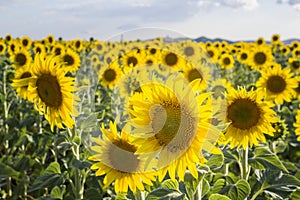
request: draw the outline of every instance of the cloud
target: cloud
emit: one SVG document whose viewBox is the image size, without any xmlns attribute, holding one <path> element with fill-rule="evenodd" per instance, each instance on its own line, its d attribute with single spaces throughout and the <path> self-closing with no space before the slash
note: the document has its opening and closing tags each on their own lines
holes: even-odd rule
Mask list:
<svg viewBox="0 0 300 200">
<path fill-rule="evenodd" d="M 203 7 L 201 6 L 205 6 L 222 7 L 220 6 L 228 7 L 236 9 L 241 8 L 248 10 L 256 8 L 258 5 L 258 0 L 199 0 L 198 2 L 198 6 Z"/>
<path fill-rule="evenodd" d="M 294 8 L 295 9 L 299 11 L 300 11 L 300 0 L 277 0 L 277 3 L 282 4 L 288 4 Z"/>
</svg>

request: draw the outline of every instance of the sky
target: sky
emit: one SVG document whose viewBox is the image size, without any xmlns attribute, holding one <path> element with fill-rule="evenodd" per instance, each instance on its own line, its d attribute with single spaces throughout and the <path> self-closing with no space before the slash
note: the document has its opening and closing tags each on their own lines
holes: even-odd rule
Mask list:
<svg viewBox="0 0 300 200">
<path fill-rule="evenodd" d="M 254 40 L 261 36 L 270 41 L 271 36 L 276 33 L 281 35 L 282 40 L 292 38 L 300 38 L 300 0 L 167 0 L 88 0 L 0 0 L 0 37 L 10 34 L 14 37 L 28 36 L 33 39 L 41 39 L 53 34 L 56 38 L 61 37 L 67 40 L 78 38 L 87 39 L 91 37 L 101 40 L 118 40 L 122 37 L 125 39 L 145 39 L 159 36 L 164 37 L 183 37 L 196 38 L 202 36 L 210 38 L 221 38 L 235 41 L 238 40 Z"/>
</svg>

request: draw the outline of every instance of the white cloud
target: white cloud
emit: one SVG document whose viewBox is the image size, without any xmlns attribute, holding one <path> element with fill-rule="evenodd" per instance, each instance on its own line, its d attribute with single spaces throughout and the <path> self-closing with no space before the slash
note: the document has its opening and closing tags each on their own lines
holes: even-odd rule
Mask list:
<svg viewBox="0 0 300 200">
<path fill-rule="evenodd" d="M 299 11 L 300 11 L 300 0 L 278 0 L 277 3 L 282 4 L 289 4 L 290 5 L 295 9 Z"/>
<path fill-rule="evenodd" d="M 258 0 L 199 0 L 198 2 L 198 6 L 202 7 L 205 6 L 210 6 L 219 7 L 223 6 L 232 8 L 236 9 L 238 8 L 242 8 L 248 10 L 255 8 L 258 6 Z"/>
</svg>

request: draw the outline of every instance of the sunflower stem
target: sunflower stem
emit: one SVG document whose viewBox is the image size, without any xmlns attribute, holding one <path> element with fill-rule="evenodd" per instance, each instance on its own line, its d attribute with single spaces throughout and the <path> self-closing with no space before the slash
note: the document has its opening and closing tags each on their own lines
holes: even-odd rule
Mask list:
<svg viewBox="0 0 300 200">
<path fill-rule="evenodd" d="M 198 184 L 195 192 L 194 197 L 194 198 L 192 199 L 197 200 L 201 199 L 202 195 L 202 188 L 203 178 L 202 176 Z"/>
<path fill-rule="evenodd" d="M 241 178 L 247 181 L 249 177 L 250 168 L 248 164 L 248 147 L 245 148 L 247 149 L 241 149 L 239 153 L 240 153 L 240 164 Z"/>
</svg>

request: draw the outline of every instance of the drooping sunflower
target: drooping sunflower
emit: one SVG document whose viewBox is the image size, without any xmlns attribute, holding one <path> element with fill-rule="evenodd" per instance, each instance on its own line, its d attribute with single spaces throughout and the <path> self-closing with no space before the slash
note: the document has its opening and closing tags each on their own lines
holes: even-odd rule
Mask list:
<svg viewBox="0 0 300 200">
<path fill-rule="evenodd" d="M 296 120 L 294 124 L 295 129 L 295 133 L 297 137 L 298 135 L 297 140 L 300 141 L 300 112 L 298 109 L 296 116 Z"/>
<path fill-rule="evenodd" d="M 273 68 L 267 69 L 269 70 L 264 70 L 261 72 L 261 76 L 257 82 L 256 84 L 257 88 L 257 92 L 259 92 L 266 95 L 266 99 L 276 101 L 274 102 L 278 105 L 283 104 L 284 101 L 289 102 L 291 101 L 294 90 L 294 89 L 298 87 L 298 84 L 296 79 L 291 77 L 294 75 L 292 74 L 289 68 L 284 68 L 282 69 L 281 65 L 274 63 Z"/>
<path fill-rule="evenodd" d="M 105 175 L 103 182 L 106 189 L 114 181 L 114 188 L 116 193 L 127 193 L 129 189 L 135 194 L 137 190 L 144 191 L 144 184 L 152 186 L 155 179 L 155 172 L 144 172 L 145 161 L 139 158 L 135 153 L 138 147 L 133 143 L 133 138 L 130 134 L 125 131 L 121 131 L 120 136 L 118 133 L 116 123 L 110 122 L 110 130 L 106 130 L 103 125 L 101 129 L 103 138 L 104 139 L 96 138 L 93 139 L 96 144 L 90 148 L 96 153 L 88 158 L 91 160 L 97 162 L 91 166 L 91 169 L 96 170 L 95 175 L 100 176 Z"/>
<path fill-rule="evenodd" d="M 270 64 L 273 60 L 273 56 L 269 48 L 265 47 L 261 47 L 257 46 L 258 47 L 254 48 L 250 55 L 249 62 L 251 63 L 249 63 L 253 69 L 258 70 L 263 69 Z"/>
<path fill-rule="evenodd" d="M 210 97 L 210 93 L 203 93 L 196 97 L 195 94 L 184 78 L 171 76 L 170 75 L 165 84 L 157 79 L 150 83 L 141 86 L 142 93 L 137 95 L 145 95 L 131 102 L 131 108 L 130 112 L 132 117 L 130 121 L 135 130 L 135 133 L 138 138 L 134 142 L 139 145 L 138 154 L 152 161 L 155 160 L 155 165 L 150 167 L 158 169 L 159 176 L 159 180 L 163 179 L 168 171 L 171 179 L 175 179 L 176 172 L 181 182 L 183 180 L 186 169 L 190 169 L 191 174 L 195 177 L 199 176 L 196 169 L 196 164 L 202 164 L 206 161 L 201 151 L 214 152 L 218 151 L 214 148 L 214 144 L 221 133 L 215 127 L 210 124 L 211 110 Z"/>
<path fill-rule="evenodd" d="M 28 66 L 22 67 L 16 70 L 16 72 L 15 76 L 13 80 L 13 83 L 11 84 L 14 88 L 19 96 L 24 99 L 27 99 L 28 95 L 28 86 L 31 79 L 29 78 L 32 77 L 31 69 L 31 65 L 26 65 Z"/>
<path fill-rule="evenodd" d="M 6 45 L 4 41 L 0 39 L 0 55 L 4 55 L 6 51 Z"/>
<path fill-rule="evenodd" d="M 13 65 L 11 65 L 17 69 L 21 67 L 23 67 L 30 64 L 32 62 L 32 58 L 30 53 L 27 49 L 23 48 L 16 48 L 13 54 L 11 54 L 11 60 L 13 63 Z"/>
<path fill-rule="evenodd" d="M 77 110 L 72 106 L 77 104 L 76 103 L 78 99 L 73 93 L 75 89 L 74 86 L 74 78 L 65 76 L 66 72 L 59 65 L 57 59 L 51 56 L 47 56 L 46 58 L 44 54 L 37 54 L 34 59 L 34 63 L 31 70 L 32 74 L 32 79 L 29 83 L 28 90 L 28 99 L 33 102 L 36 110 L 45 115 L 45 117 L 49 122 L 52 131 L 55 125 L 59 128 L 63 128 L 63 124 L 67 126 L 68 128 L 72 128 L 74 124 L 72 117 L 78 115 Z"/>
<path fill-rule="evenodd" d="M 60 56 L 60 61 L 62 65 L 63 68 L 68 71 L 73 72 L 77 71 L 80 66 L 81 62 L 80 57 L 76 52 L 69 48 L 67 48 Z"/>
<path fill-rule="evenodd" d="M 259 141 L 266 143 L 264 133 L 273 136 L 274 129 L 271 124 L 276 122 L 279 120 L 275 117 L 276 113 L 270 108 L 273 106 L 271 102 L 262 100 L 262 96 L 255 91 L 251 91 L 247 92 L 245 88 L 238 88 L 238 90 L 231 88 L 227 94 L 227 101 L 226 122 L 231 122 L 225 132 L 224 140 L 224 144 L 230 144 L 230 148 L 238 147 L 242 147 L 245 149 L 254 145 L 259 145 Z"/>
<path fill-rule="evenodd" d="M 112 90 L 122 75 L 122 72 L 119 66 L 117 61 L 115 61 L 106 67 L 102 67 L 104 68 L 100 70 L 99 79 L 100 83 L 105 87 L 109 87 Z"/>
</svg>

